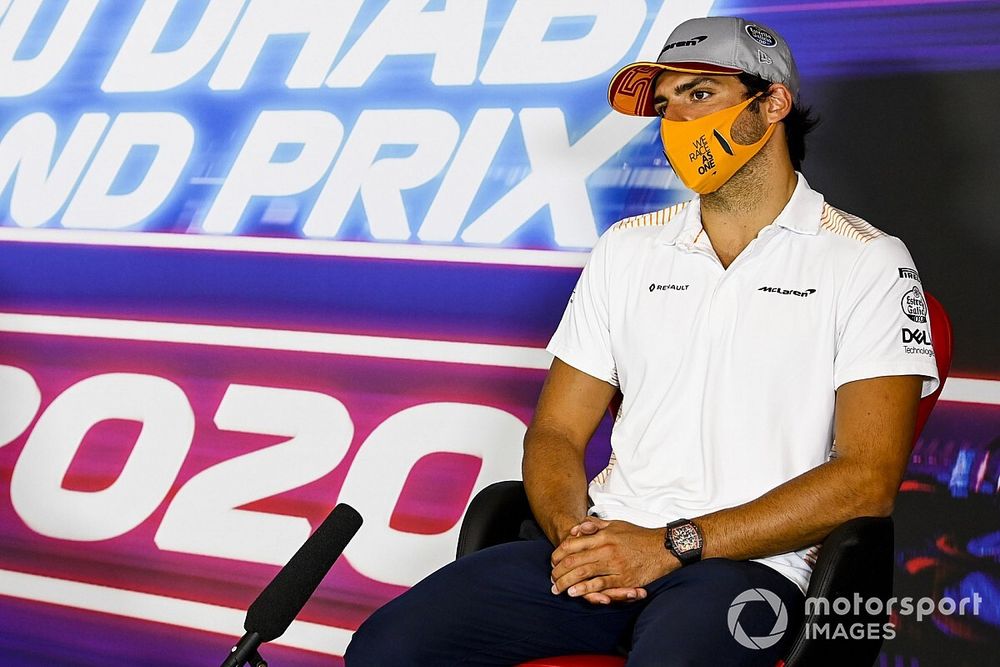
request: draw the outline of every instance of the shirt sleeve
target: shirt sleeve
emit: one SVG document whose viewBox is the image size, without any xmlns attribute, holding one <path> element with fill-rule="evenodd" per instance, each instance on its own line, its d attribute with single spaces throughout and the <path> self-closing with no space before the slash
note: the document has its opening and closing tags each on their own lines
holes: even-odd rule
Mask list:
<svg viewBox="0 0 1000 667">
<path fill-rule="evenodd" d="M 869 242 L 861 253 L 841 294 L 838 309 L 838 335 L 834 369 L 835 387 L 856 380 L 883 376 L 916 375 L 924 377 L 921 396 L 931 394 L 939 384 L 936 362 L 931 340 L 929 313 L 916 269 L 905 245 L 896 237 L 886 236 Z"/>
<path fill-rule="evenodd" d="M 610 274 L 609 236 L 612 232 L 608 230 L 600 238 L 594 248 L 570 298 L 558 328 L 547 346 L 547 350 L 562 361 L 587 374 L 618 387 L 618 381 L 616 365 L 612 352 L 609 310 Z"/>
</svg>

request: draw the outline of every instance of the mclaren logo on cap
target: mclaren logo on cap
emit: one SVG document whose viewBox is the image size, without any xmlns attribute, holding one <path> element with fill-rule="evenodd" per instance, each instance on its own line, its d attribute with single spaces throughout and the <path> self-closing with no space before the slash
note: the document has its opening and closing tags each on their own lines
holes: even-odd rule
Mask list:
<svg viewBox="0 0 1000 667">
<path fill-rule="evenodd" d="M 775 38 L 770 32 L 752 24 L 749 24 L 744 28 L 749 36 L 758 43 L 765 47 L 774 47 L 778 44 Z"/>
<path fill-rule="evenodd" d="M 674 48 L 695 46 L 707 39 L 707 36 L 703 35 L 686 40 L 682 40 L 666 44 L 662 49 L 661 53 Z"/>
</svg>

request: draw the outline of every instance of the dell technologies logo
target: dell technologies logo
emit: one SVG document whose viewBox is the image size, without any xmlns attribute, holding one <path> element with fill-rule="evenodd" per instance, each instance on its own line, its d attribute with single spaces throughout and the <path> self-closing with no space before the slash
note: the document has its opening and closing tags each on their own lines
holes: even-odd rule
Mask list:
<svg viewBox="0 0 1000 667">
<path fill-rule="evenodd" d="M 905 344 L 914 343 L 927 346 L 932 345 L 929 334 L 926 331 L 917 329 L 910 329 L 904 327 L 901 332 L 902 336 L 902 342 Z"/>
</svg>

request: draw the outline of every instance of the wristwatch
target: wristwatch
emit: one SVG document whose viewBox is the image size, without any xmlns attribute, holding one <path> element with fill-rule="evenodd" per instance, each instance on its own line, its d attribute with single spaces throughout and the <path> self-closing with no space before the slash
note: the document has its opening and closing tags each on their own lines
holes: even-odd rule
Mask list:
<svg viewBox="0 0 1000 667">
<path fill-rule="evenodd" d="M 680 519 L 670 523 L 666 526 L 664 544 L 666 549 L 670 551 L 684 566 L 701 560 L 703 548 L 703 536 L 699 527 L 692 521 L 688 519 Z"/>
</svg>

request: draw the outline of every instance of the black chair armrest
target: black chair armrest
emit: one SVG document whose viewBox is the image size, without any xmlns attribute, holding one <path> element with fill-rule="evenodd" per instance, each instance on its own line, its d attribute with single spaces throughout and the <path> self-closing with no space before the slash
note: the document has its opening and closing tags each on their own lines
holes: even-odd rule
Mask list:
<svg viewBox="0 0 1000 667">
<path fill-rule="evenodd" d="M 830 602 L 830 609 L 819 605 L 807 606 L 804 625 L 799 632 L 785 661 L 785 667 L 809 667 L 830 665 L 868 667 L 877 659 L 882 643 L 882 626 L 888 619 L 887 613 L 871 614 L 866 610 L 864 602 L 872 598 L 881 599 L 883 611 L 892 591 L 894 538 L 892 518 L 887 517 L 861 517 L 846 522 L 837 528 L 823 541 L 807 592 L 807 599 L 821 599 Z M 851 602 L 851 612 L 842 615 L 831 610 L 836 598 L 845 598 Z M 869 636 L 868 623 L 879 625 L 875 636 Z M 862 602 L 858 614 L 853 613 L 856 594 Z M 863 626 L 865 635 L 860 638 L 850 637 L 851 628 L 860 633 Z M 844 629 L 835 636 L 838 625 Z M 849 636 L 842 636 L 845 629 Z"/>
<path fill-rule="evenodd" d="M 457 557 L 461 557 L 484 548 L 518 539 L 522 523 L 533 518 L 522 481 L 501 481 L 490 485 L 481 490 L 472 500 L 468 509 L 460 530 L 457 549 Z"/>
</svg>

